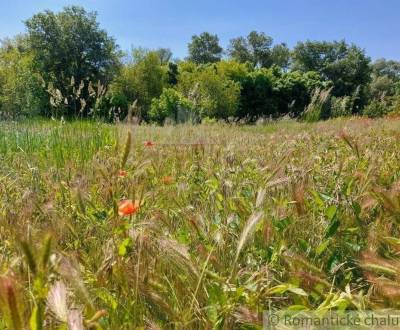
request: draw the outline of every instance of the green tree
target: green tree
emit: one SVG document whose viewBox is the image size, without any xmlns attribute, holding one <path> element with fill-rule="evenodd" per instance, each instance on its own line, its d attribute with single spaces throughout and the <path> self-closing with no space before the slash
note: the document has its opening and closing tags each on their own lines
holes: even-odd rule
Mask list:
<svg viewBox="0 0 400 330">
<path fill-rule="evenodd" d="M 171 50 L 168 48 L 158 48 L 155 52 L 159 55 L 161 64 L 163 65 L 167 65 L 171 60 L 173 55 Z"/>
<path fill-rule="evenodd" d="M 365 55 L 365 51 L 354 45 L 349 45 L 344 41 L 337 41 L 331 42 L 307 41 L 305 42 L 299 42 L 293 50 L 293 69 L 305 72 L 310 71 L 314 71 L 320 74 L 322 79 L 332 81 L 334 87 L 331 93 L 335 96 L 340 96 L 353 95 L 359 89 L 361 101 L 365 95 L 365 89 L 370 81 L 371 68 L 370 67 L 370 58 Z"/>
<path fill-rule="evenodd" d="M 246 118 L 250 121 L 254 121 L 260 117 L 265 116 L 273 116 L 275 117 L 279 115 L 279 111 L 274 96 L 273 86 L 275 77 L 270 69 L 260 69 L 248 73 L 242 81 L 241 84 L 241 89 L 239 108 L 237 115 L 240 118 Z"/>
<path fill-rule="evenodd" d="M 171 88 L 166 88 L 160 96 L 160 97 L 152 100 L 151 108 L 149 112 L 149 120 L 157 122 L 161 124 L 168 118 L 172 120 L 177 123 L 180 122 L 185 122 L 191 119 L 193 120 L 197 115 L 196 110 L 192 102 L 187 99 L 180 93 L 176 90 Z"/>
<path fill-rule="evenodd" d="M 105 85 L 112 79 L 119 66 L 120 53 L 114 39 L 109 36 L 106 31 L 101 29 L 97 21 L 96 12 L 87 12 L 81 7 L 72 6 L 64 8 L 62 12 L 56 13 L 48 10 L 37 14 L 25 22 L 27 29 L 30 49 L 33 53 L 35 66 L 46 82 L 51 82 L 61 93 L 64 97 L 68 97 L 71 77 L 73 77 L 75 84 L 74 89 L 78 88 L 82 81 L 100 82 Z M 69 103 L 68 113 L 77 109 L 76 104 Z"/>
<path fill-rule="evenodd" d="M 247 37 L 240 37 L 232 39 L 228 48 L 228 53 L 231 58 L 236 60 L 241 63 L 250 62 L 256 67 L 271 67 L 273 64 L 287 69 L 290 57 L 290 52 L 288 48 L 285 44 L 279 44 L 272 47 L 273 41 L 272 37 L 266 35 L 265 33 L 261 32 L 251 31 Z"/>
<path fill-rule="evenodd" d="M 178 83 L 178 74 L 179 76 L 178 66 L 176 63 L 170 62 L 168 64 L 168 70 L 167 74 L 168 78 L 167 79 L 169 85 L 174 86 Z"/>
<path fill-rule="evenodd" d="M 375 77 L 382 77 L 386 76 L 392 80 L 398 82 L 396 81 L 400 81 L 400 63 L 399 61 L 387 60 L 382 58 L 375 61 L 372 65 L 372 72 Z"/>
<path fill-rule="evenodd" d="M 271 65 L 275 65 L 283 69 L 287 69 L 289 68 L 291 55 L 289 49 L 285 43 L 281 43 L 274 46 L 271 51 L 270 62 Z"/>
<path fill-rule="evenodd" d="M 369 93 L 372 99 L 379 99 L 387 97 L 393 97 L 397 93 L 397 89 L 400 84 L 400 62 L 395 61 L 391 60 L 379 59 L 372 64 L 372 80 L 370 86 Z"/>
<path fill-rule="evenodd" d="M 202 64 L 218 62 L 221 59 L 223 50 L 219 43 L 219 39 L 217 35 L 213 35 L 207 32 L 204 32 L 198 36 L 196 35 L 192 36 L 192 39 L 188 46 L 189 54 L 189 60 L 197 64 Z"/>
<path fill-rule="evenodd" d="M 0 51 L 0 118 L 13 118 L 20 115 L 31 116 L 41 114 L 44 108 L 44 103 L 46 99 L 45 89 L 42 87 L 43 82 L 40 76 L 33 69 L 33 57 L 27 50 L 27 45 L 25 36 L 19 36 L 13 39 L 4 40 L 1 44 Z"/>
<path fill-rule="evenodd" d="M 211 64 L 204 66 L 194 66 L 189 63 L 182 63 L 179 68 L 180 73 L 177 88 L 186 98 L 192 102 L 202 117 L 219 118 L 226 119 L 231 116 L 236 116 L 236 112 L 238 108 L 240 93 L 240 84 L 229 79 L 225 76 L 218 73 L 217 64 Z"/>
<path fill-rule="evenodd" d="M 110 88 L 109 96 L 119 102 L 119 106 L 122 106 L 126 110 L 135 100 L 140 110 L 140 115 L 145 119 L 147 119 L 147 113 L 149 110 L 153 98 L 158 98 L 161 94 L 166 84 L 167 76 L 166 67 L 162 65 L 158 52 L 150 51 L 144 55 L 136 58 L 123 66 L 120 73 L 115 79 Z M 125 102 L 121 102 L 121 100 L 125 100 Z"/>
</svg>

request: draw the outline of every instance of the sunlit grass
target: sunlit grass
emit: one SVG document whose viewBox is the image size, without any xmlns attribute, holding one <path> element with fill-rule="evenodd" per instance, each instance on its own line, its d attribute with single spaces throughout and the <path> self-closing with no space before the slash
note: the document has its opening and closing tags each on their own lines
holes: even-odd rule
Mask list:
<svg viewBox="0 0 400 330">
<path fill-rule="evenodd" d="M 398 306 L 400 294 L 399 230 L 400 208 L 400 120 L 339 119 L 309 125 L 289 120 L 254 126 L 240 126 L 225 124 L 156 127 L 152 126 L 111 125 L 93 122 L 34 121 L 30 122 L 0 123 L 0 253 L 0 304 L 3 326 L 18 328 L 34 323 L 51 329 L 76 321 L 86 326 L 107 329 L 133 328 L 166 329 L 209 329 L 260 328 L 262 310 L 287 308 L 310 309 L 368 309 Z"/>
</svg>

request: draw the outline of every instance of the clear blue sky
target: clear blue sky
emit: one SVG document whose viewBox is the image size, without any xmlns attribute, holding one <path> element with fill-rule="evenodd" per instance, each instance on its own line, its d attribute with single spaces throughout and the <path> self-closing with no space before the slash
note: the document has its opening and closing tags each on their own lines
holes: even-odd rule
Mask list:
<svg viewBox="0 0 400 330">
<path fill-rule="evenodd" d="M 0 0 L 0 38 L 11 36 L 24 31 L 23 21 L 39 11 L 49 9 L 56 11 L 67 5 L 75 4 L 83 6 L 89 10 L 96 10 L 102 27 L 115 37 L 122 49 L 127 50 L 132 46 L 142 46 L 147 48 L 168 47 L 173 51 L 175 57 L 186 57 L 186 46 L 192 35 L 206 31 L 217 33 L 224 47 L 232 37 L 245 35 L 252 30 L 263 31 L 272 36 L 276 42 L 285 42 L 291 47 L 299 40 L 331 40 L 344 38 L 349 42 L 353 42 L 364 48 L 373 59 L 383 57 L 400 60 L 400 0 L 196 0 L 172 0 L 168 1 L 156 0 L 67 0 Z"/>
</svg>

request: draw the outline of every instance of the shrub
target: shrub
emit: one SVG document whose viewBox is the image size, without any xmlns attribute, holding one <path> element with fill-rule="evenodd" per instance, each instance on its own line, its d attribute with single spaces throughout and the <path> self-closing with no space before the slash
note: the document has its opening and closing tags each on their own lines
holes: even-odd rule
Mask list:
<svg viewBox="0 0 400 330">
<path fill-rule="evenodd" d="M 396 95 L 394 98 L 393 103 L 393 105 L 391 109 L 391 114 L 398 115 L 400 115 L 400 95 Z"/>
<path fill-rule="evenodd" d="M 163 90 L 162 94 L 159 98 L 153 99 L 149 113 L 149 119 L 156 122 L 161 124 L 168 118 L 172 120 L 177 123 L 183 122 L 187 122 L 189 120 L 196 121 L 198 117 L 193 103 L 186 98 L 180 93 L 174 89 L 168 88 Z"/>
<path fill-rule="evenodd" d="M 118 98 L 119 100 L 126 99 L 125 106 L 127 107 L 135 101 L 137 101 L 138 105 L 141 110 L 141 114 L 144 119 L 147 119 L 147 113 L 150 109 L 152 99 L 156 98 L 160 96 L 167 82 L 167 70 L 162 65 L 159 56 L 156 52 L 145 52 L 132 61 L 123 67 L 118 77 L 115 79 L 110 88 L 110 95 L 114 98 Z M 125 107 L 123 111 L 128 111 Z"/>
<path fill-rule="evenodd" d="M 354 105 L 354 99 L 350 96 L 346 96 L 344 97 L 331 97 L 330 104 L 330 117 L 335 118 L 347 116 L 351 116 Z"/>
<path fill-rule="evenodd" d="M 205 65 L 194 68 L 191 66 L 184 66 L 191 70 L 189 71 L 180 72 L 180 78 L 178 84 L 178 90 L 198 108 L 202 117 L 207 116 L 214 118 L 226 119 L 231 116 L 235 116 L 239 105 L 240 88 L 240 84 L 218 73 L 218 68 L 214 65 Z M 182 65 L 181 69 L 185 68 Z"/>
<path fill-rule="evenodd" d="M 316 89 L 324 90 L 330 87 L 330 83 L 322 82 L 320 76 L 317 72 L 309 72 L 303 73 L 299 71 L 281 73 L 280 71 L 275 71 L 275 75 L 276 77 L 273 82 L 274 94 L 273 96 L 276 101 L 278 109 L 277 110 L 279 116 L 290 114 L 291 116 L 298 117 L 303 112 L 305 107 L 309 104 L 313 93 Z"/>
<path fill-rule="evenodd" d="M 382 100 L 372 100 L 363 110 L 362 114 L 371 118 L 376 118 L 381 117 L 388 113 L 388 107 L 386 103 Z"/>
<path fill-rule="evenodd" d="M 33 71 L 32 56 L 21 51 L 23 40 L 16 39 L 5 41 L 0 48 L 0 118 L 14 118 L 20 116 L 37 115 L 45 109 L 46 96 L 40 75 Z"/>
<path fill-rule="evenodd" d="M 271 70 L 267 69 L 261 69 L 247 74 L 241 83 L 240 101 L 240 105 L 237 113 L 239 118 L 246 118 L 251 121 L 254 121 L 263 116 L 277 116 L 279 113 L 275 98 L 274 97 L 274 76 Z"/>
</svg>

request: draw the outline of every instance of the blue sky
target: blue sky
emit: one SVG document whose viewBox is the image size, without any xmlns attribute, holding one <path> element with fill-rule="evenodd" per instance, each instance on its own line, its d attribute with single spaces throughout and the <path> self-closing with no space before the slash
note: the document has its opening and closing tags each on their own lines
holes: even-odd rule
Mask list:
<svg viewBox="0 0 400 330">
<path fill-rule="evenodd" d="M 102 27 L 115 37 L 122 49 L 126 50 L 133 46 L 142 46 L 147 48 L 168 47 L 173 51 L 175 57 L 186 57 L 187 44 L 192 35 L 207 31 L 218 34 L 222 45 L 226 46 L 231 38 L 242 35 L 246 35 L 252 30 L 263 31 L 274 38 L 275 42 L 286 42 L 291 48 L 298 40 L 324 40 L 345 39 L 349 42 L 353 42 L 364 48 L 373 59 L 383 57 L 400 60 L 400 0 L 245 0 L 196 0 L 172 0 L 168 1 L 156 0 L 84 0 L 80 1 L 48 0 L 23 1 L 19 0 L 0 0 L 0 39 L 24 31 L 23 21 L 37 12 L 45 9 L 58 10 L 67 5 L 75 4 L 83 6 L 89 10 L 96 10 Z"/>
</svg>

